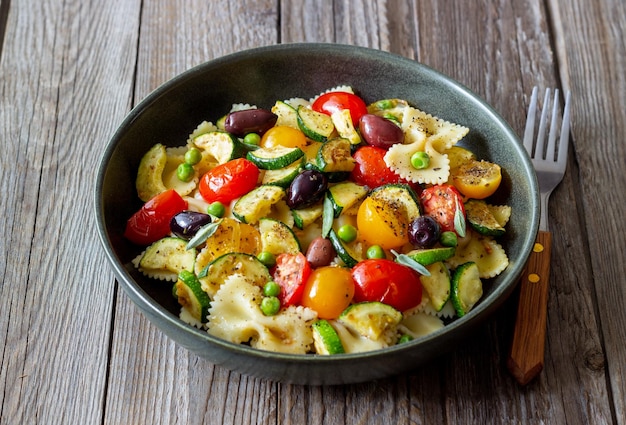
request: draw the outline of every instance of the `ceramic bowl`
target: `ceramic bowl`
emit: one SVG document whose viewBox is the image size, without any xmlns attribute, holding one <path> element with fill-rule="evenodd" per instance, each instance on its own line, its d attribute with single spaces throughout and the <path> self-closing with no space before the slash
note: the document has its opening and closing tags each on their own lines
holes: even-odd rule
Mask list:
<svg viewBox="0 0 626 425">
<path fill-rule="evenodd" d="M 217 365 L 245 374 L 282 382 L 302 384 L 342 384 L 372 380 L 408 371 L 455 347 L 460 340 L 499 308 L 514 289 L 532 247 L 537 232 L 539 204 L 536 176 L 529 159 L 518 138 L 504 120 L 488 105 L 465 87 L 440 73 L 415 61 L 378 50 L 336 44 L 286 44 L 247 50 L 213 60 L 193 68 L 160 86 L 132 110 L 113 136 L 103 154 L 95 188 L 95 209 L 98 233 L 112 269 L 126 294 L 155 325 L 178 344 Z M 171 293 L 171 286 L 145 278 L 132 267 L 131 260 L 141 251 L 122 237 L 127 219 L 141 206 L 134 187 L 137 168 L 142 155 L 157 141 L 170 146 L 182 146 L 190 133 L 203 120 L 215 120 L 236 103 L 247 103 L 270 109 L 276 100 L 297 97 L 309 98 L 325 90 L 342 84 L 351 85 L 367 102 L 394 97 L 406 99 L 413 105 L 438 117 L 469 127 L 470 131 L 461 144 L 467 144 L 480 157 L 500 164 L 503 169 L 503 181 L 494 201 L 509 204 L 513 212 L 502 242 L 511 263 L 501 275 L 486 282 L 483 297 L 470 313 L 427 336 L 402 344 L 372 352 L 331 356 L 281 354 L 259 350 L 218 339 L 181 321 L 178 316 L 179 308 Z"/>
</svg>

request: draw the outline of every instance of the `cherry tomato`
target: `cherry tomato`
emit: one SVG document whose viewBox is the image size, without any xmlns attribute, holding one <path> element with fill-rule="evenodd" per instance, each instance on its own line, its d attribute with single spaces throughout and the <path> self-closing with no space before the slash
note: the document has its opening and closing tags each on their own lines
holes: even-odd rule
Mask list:
<svg viewBox="0 0 626 425">
<path fill-rule="evenodd" d="M 437 185 L 424 189 L 420 195 L 420 200 L 424 213 L 433 217 L 439 223 L 442 232 L 449 231 L 456 231 L 454 223 L 455 215 L 458 207 L 465 220 L 465 210 L 461 195 L 453 185 L 446 184 Z"/>
<path fill-rule="evenodd" d="M 347 109 L 350 111 L 351 118 L 354 126 L 357 127 L 360 119 L 363 115 L 367 114 L 367 107 L 364 101 L 359 97 L 351 93 L 343 92 L 330 92 L 322 95 L 316 99 L 312 105 L 312 110 L 329 115 L 331 115 L 335 112 Z"/>
<path fill-rule="evenodd" d="M 266 132 L 263 135 L 261 139 L 260 146 L 264 148 L 269 148 L 277 146 L 294 147 L 302 148 L 307 145 L 307 139 L 303 132 L 294 128 L 286 126 L 276 126 L 271 128 Z"/>
<path fill-rule="evenodd" d="M 474 160 L 465 163 L 457 168 L 452 176 L 452 180 L 456 188 L 464 195 L 469 198 L 478 199 L 483 199 L 492 195 L 498 188 L 502 180 L 501 167 L 497 164 L 486 161 L 478 161 Z"/>
<path fill-rule="evenodd" d="M 140 245 L 148 245 L 166 236 L 170 233 L 170 221 L 173 216 L 187 208 L 187 203 L 175 190 L 168 190 L 155 196 L 149 200 L 135 213 L 130 218 L 127 222 L 124 234 L 125 237 L 134 243 Z"/>
<path fill-rule="evenodd" d="M 355 166 L 351 173 L 351 180 L 363 186 L 367 186 L 371 189 L 389 183 L 402 183 L 407 184 L 407 182 L 388 168 L 384 161 L 384 156 L 387 151 L 382 148 L 371 146 L 362 146 L 353 155 L 355 162 Z M 416 190 L 417 185 L 410 184 Z"/>
<path fill-rule="evenodd" d="M 252 190 L 256 185 L 259 174 L 258 168 L 250 161 L 243 158 L 239 158 L 217 166 L 203 175 L 199 182 L 198 187 L 200 193 L 205 200 L 210 203 L 218 201 L 224 204 L 228 204 L 233 200 Z"/>
<path fill-rule="evenodd" d="M 281 305 L 286 306 L 299 304 L 303 296 L 305 284 L 311 273 L 311 268 L 303 253 L 296 254 L 284 253 L 277 256 L 276 261 L 276 265 L 273 274 L 274 281 L 280 285 L 281 289 L 280 293 L 278 297 L 281 301 Z"/>
<path fill-rule="evenodd" d="M 313 270 L 305 285 L 301 304 L 316 311 L 320 319 L 336 319 L 348 306 L 352 300 L 355 289 L 355 285 L 350 270 L 342 267 L 326 266 Z"/>
<path fill-rule="evenodd" d="M 387 259 L 368 259 L 360 262 L 352 268 L 351 274 L 355 284 L 354 302 L 379 301 L 392 306 L 400 311 L 405 311 L 418 305 L 422 299 L 422 285 L 418 273 L 408 267 Z"/>
<path fill-rule="evenodd" d="M 357 215 L 357 219 L 358 235 L 370 245 L 379 245 L 385 249 L 392 249 L 401 247 L 409 242 L 408 235 L 408 224 L 406 218 L 396 209 L 392 208 L 384 202 L 373 198 L 368 197 L 363 201 L 358 210 Z"/>
</svg>

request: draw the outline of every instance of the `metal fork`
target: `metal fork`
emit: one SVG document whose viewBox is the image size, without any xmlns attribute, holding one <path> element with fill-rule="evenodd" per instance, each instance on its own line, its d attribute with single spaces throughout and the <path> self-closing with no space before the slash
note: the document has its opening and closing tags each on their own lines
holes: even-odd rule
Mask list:
<svg viewBox="0 0 626 425">
<path fill-rule="evenodd" d="M 520 295 L 510 354 L 507 363 L 510 372 L 520 384 L 525 385 L 540 373 L 543 368 L 544 360 L 549 274 L 550 272 L 551 234 L 548 229 L 548 206 L 549 196 L 557 185 L 562 181 L 566 168 L 569 139 L 570 111 L 570 92 L 566 96 L 563 116 L 559 115 L 559 89 L 554 89 L 554 100 L 550 102 L 551 90 L 546 90 L 537 133 L 535 137 L 535 118 L 537 114 L 537 87 L 534 87 L 531 96 L 523 142 L 530 156 L 538 177 L 540 193 L 540 219 L 539 230 L 534 247 L 527 264 L 520 283 Z M 561 122 L 559 139 L 556 145 L 559 121 Z M 546 129 L 549 119 L 550 123 L 546 145 Z M 551 114 L 548 118 L 549 104 L 552 103 Z"/>
</svg>

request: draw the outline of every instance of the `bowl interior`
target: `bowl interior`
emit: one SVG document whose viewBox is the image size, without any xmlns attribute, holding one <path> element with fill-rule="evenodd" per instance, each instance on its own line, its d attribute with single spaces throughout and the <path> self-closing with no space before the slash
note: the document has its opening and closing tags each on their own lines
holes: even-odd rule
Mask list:
<svg viewBox="0 0 626 425">
<path fill-rule="evenodd" d="M 502 118 L 480 99 L 464 87 L 439 73 L 414 61 L 384 52 L 351 46 L 318 44 L 288 44 L 255 49 L 220 58 L 191 69 L 158 88 L 131 111 L 111 140 L 103 157 L 96 184 L 96 207 L 98 230 L 106 252 L 119 281 L 134 302 L 166 333 L 182 345 L 227 367 L 269 378 L 302 383 L 339 383 L 371 379 L 397 372 L 428 358 L 493 312 L 513 290 L 534 241 L 538 222 L 538 191 L 533 168 L 517 137 Z M 500 240 L 510 258 L 510 266 L 501 275 L 486 282 L 483 298 L 470 314 L 428 337 L 416 340 L 402 348 L 393 348 L 365 354 L 343 356 L 351 359 L 350 364 L 362 365 L 381 355 L 396 360 L 397 366 L 355 375 L 338 376 L 333 370 L 343 359 L 261 353 L 245 346 L 233 346 L 178 321 L 178 303 L 171 295 L 169 284 L 155 282 L 137 273 L 129 262 L 142 251 L 122 238 L 126 221 L 141 205 L 134 187 L 137 167 L 143 154 L 157 142 L 170 146 L 180 146 L 202 120 L 215 121 L 229 110 L 233 103 L 247 103 L 270 109 L 276 100 L 297 97 L 309 98 L 325 90 L 343 84 L 352 86 L 367 102 L 385 98 L 400 98 L 433 115 L 468 127 L 470 131 L 461 144 L 471 148 L 479 157 L 501 164 L 503 171 L 503 183 L 491 202 L 511 205 L 512 213 L 505 237 Z M 311 371 L 296 379 L 285 364 L 300 368 L 311 364 Z"/>
</svg>

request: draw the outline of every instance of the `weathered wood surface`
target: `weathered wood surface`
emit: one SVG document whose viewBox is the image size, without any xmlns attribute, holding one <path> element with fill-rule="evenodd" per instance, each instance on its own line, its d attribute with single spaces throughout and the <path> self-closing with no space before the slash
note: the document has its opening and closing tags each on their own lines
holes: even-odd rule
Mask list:
<svg viewBox="0 0 626 425">
<path fill-rule="evenodd" d="M 625 6 L 621 0 L 547 0 L 460 2 L 393 0 L 316 1 L 126 0 L 95 2 L 40 0 L 0 0 L 0 193 L 0 233 L 3 237 L 0 252 L 0 423 L 105 423 L 109 424 L 204 423 L 395 423 L 511 423 L 626 424 L 626 312 L 625 234 L 621 212 L 626 201 L 624 165 L 626 125 Z M 299 41 L 323 41 L 374 47 L 416 59 L 453 77 L 486 99 L 521 135 L 531 86 L 570 88 L 573 94 L 572 146 L 566 178 L 552 196 L 550 213 L 553 242 L 545 369 L 537 380 L 522 389 L 505 370 L 515 305 L 514 297 L 487 325 L 454 352 L 416 370 L 412 374 L 359 385 L 323 387 L 285 385 L 246 377 L 221 369 L 175 345 L 144 318 L 117 287 L 96 239 L 93 215 L 93 181 L 102 150 L 129 109 L 160 84 L 193 65 L 243 48 Z"/>
</svg>

